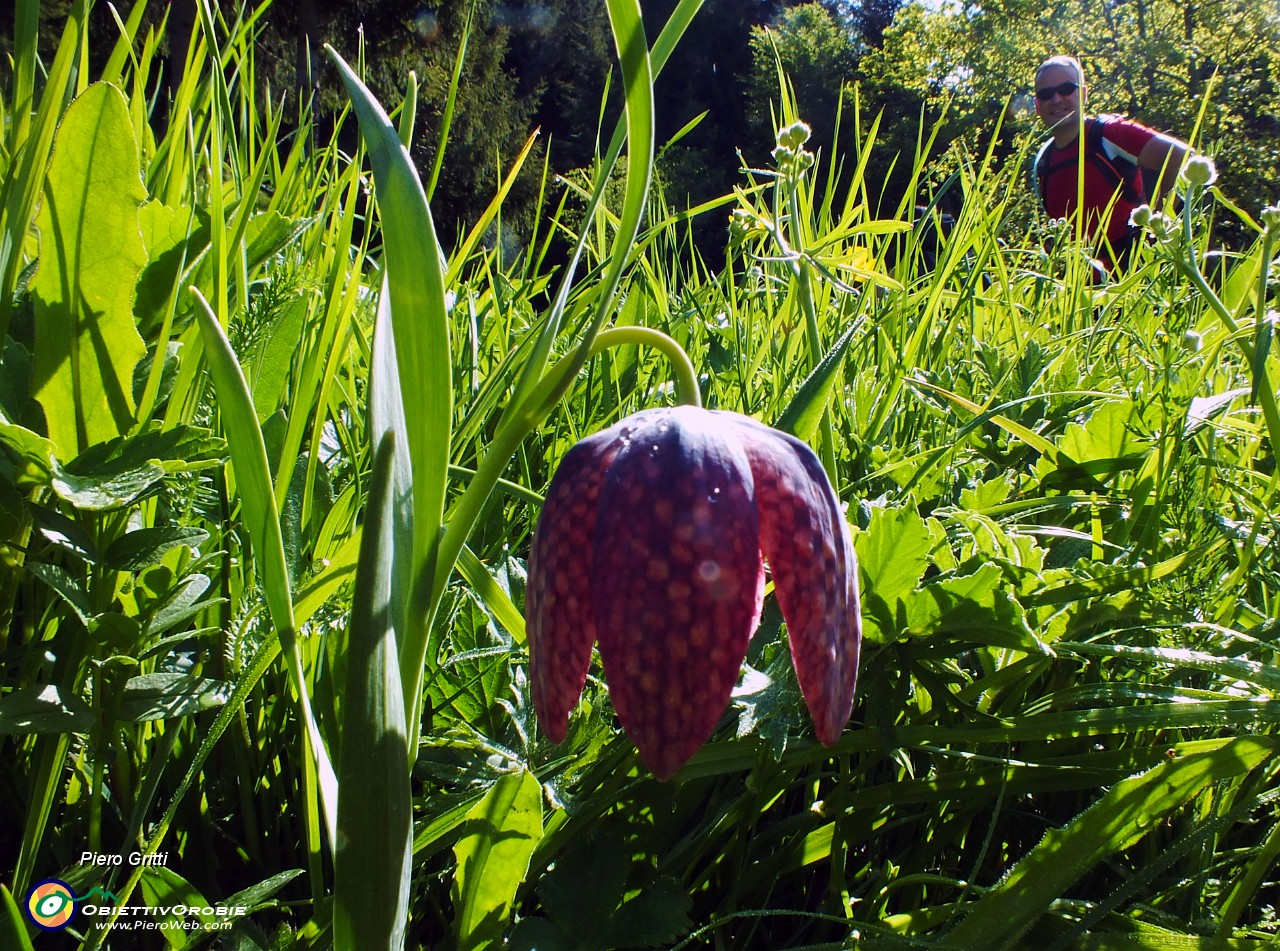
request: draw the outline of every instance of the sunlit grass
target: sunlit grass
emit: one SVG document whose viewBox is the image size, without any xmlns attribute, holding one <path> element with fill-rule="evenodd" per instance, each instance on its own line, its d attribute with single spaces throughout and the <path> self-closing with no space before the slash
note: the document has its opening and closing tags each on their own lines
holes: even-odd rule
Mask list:
<svg viewBox="0 0 1280 951">
<path fill-rule="evenodd" d="M 741 174 L 740 189 L 698 210 L 733 230 L 723 261 L 695 253 L 685 213 L 652 185 L 652 82 L 699 4 L 684 2 L 652 47 L 623 42 L 626 115 L 582 194 L 602 197 L 570 222 L 550 174 L 511 156 L 510 173 L 544 175 L 543 237 L 509 258 L 480 239 L 503 201 L 453 248 L 438 248 L 401 136 L 349 75 L 364 143 L 350 155 L 303 123 L 280 149 L 271 147 L 292 118 L 254 81 L 252 19 L 205 12 L 163 133 L 149 122 L 158 34 L 122 41 L 108 67 L 138 140 L 147 260 L 133 309 L 148 355 L 135 374 L 135 417 L 118 440 L 60 459 L 20 367 L 40 343 L 28 271 L 44 251 L 30 232 L 65 102 L 91 80 L 69 66 L 84 35 L 75 16 L 32 110 L 9 102 L 3 173 L 5 379 L 1 418 L 5 617 L 0 712 L 17 848 L 2 877 L 17 903 L 0 911 L 0 931 L 23 947 L 27 886 L 49 876 L 145 902 L 252 899 L 244 947 L 352 945 L 362 910 L 413 946 L 581 939 L 569 915 L 625 920 L 653 947 L 985 947 L 996 921 L 1005 947 L 1158 945 L 1260 947 L 1272 934 L 1275 795 L 1276 476 L 1272 265 L 1279 223 L 1240 203 L 1259 238 L 1222 274 L 1201 264 L 1211 217 L 1238 214 L 1210 191 L 1190 194 L 1183 221 L 1141 250 L 1130 273 L 1095 287 L 1084 250 L 1069 240 L 1043 252 L 1033 222 L 1019 218 L 1022 165 L 987 150 L 961 160 L 955 181 L 968 199 L 931 265 L 925 128 L 905 197 L 885 208 L 874 115 L 843 115 L 859 137 L 857 165 L 800 138 L 784 82 L 778 112 L 788 152 Z M 857 535 L 867 639 L 853 723 L 832 751 L 813 742 L 771 600 L 743 684 L 718 732 L 669 785 L 652 780 L 618 730 L 597 667 L 561 747 L 542 739 L 530 703 L 523 621 L 525 563 L 540 497 L 568 446 L 631 413 L 676 401 L 675 375 L 651 332 L 662 332 L 691 358 L 702 403 L 794 428 L 820 452 Z M 380 857 L 344 843 L 331 763 L 345 763 L 347 820 L 398 843 L 412 796 L 410 877 L 360 878 Z M 88 847 L 169 853 L 169 874 L 81 867 L 74 858 Z M 33 96 L 34 38 L 21 32 L 13 97 Z M 639 8 L 610 3 L 619 36 L 635 36 Z M 363 768 L 390 778 L 374 790 L 350 781 Z M 375 467 L 373 450 L 387 429 L 399 434 Z M 405 721 L 381 691 L 403 689 Z M 575 266 L 549 267 L 555 241 Z M 604 188 L 621 154 L 622 191 Z"/>
</svg>

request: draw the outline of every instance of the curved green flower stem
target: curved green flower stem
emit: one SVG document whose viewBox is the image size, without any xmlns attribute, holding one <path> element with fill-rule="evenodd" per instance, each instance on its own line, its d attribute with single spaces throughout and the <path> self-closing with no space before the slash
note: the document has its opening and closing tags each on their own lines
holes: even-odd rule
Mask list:
<svg viewBox="0 0 1280 951">
<path fill-rule="evenodd" d="M 1201 189 L 1193 188 L 1189 194 L 1183 217 L 1185 251 L 1185 259 L 1179 261 L 1192 281 L 1235 340 L 1248 360 L 1254 375 L 1254 389 L 1257 401 L 1262 411 L 1272 451 L 1280 451 L 1280 407 L 1277 403 L 1275 388 L 1271 383 L 1265 362 L 1256 360 L 1258 351 L 1253 341 L 1246 338 L 1235 318 L 1208 284 L 1201 272 L 1195 255 L 1190 212 Z M 1263 238 L 1262 285 L 1265 289 L 1268 265 L 1268 254 L 1275 240 L 1268 229 Z M 1258 313 L 1257 319 L 1259 323 L 1266 318 L 1264 313 Z M 1265 298 L 1265 291 L 1259 299 L 1260 308 Z"/>
<path fill-rule="evenodd" d="M 431 590 L 422 623 L 432 624 L 440 604 L 445 587 L 474 524 L 508 464 L 525 438 L 539 425 L 568 389 L 584 362 L 575 354 L 554 365 L 532 389 L 521 410 L 513 415 L 509 424 L 500 428 L 451 513 L 439 545 L 433 571 L 429 568 L 422 582 L 430 580 Z M 696 371 L 689 357 L 674 339 L 652 328 L 629 326 L 600 331 L 591 342 L 586 354 L 590 358 L 613 346 L 649 345 L 663 353 L 672 362 L 678 399 L 687 405 L 702 406 Z"/>
</svg>

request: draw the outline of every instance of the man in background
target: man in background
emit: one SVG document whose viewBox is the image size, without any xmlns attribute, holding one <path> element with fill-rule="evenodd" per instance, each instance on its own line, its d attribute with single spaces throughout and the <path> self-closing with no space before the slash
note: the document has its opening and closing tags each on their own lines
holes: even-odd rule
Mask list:
<svg viewBox="0 0 1280 951">
<path fill-rule="evenodd" d="M 1087 89 L 1079 60 L 1066 56 L 1053 56 L 1040 65 L 1035 74 L 1035 109 L 1050 135 L 1037 156 L 1034 175 L 1043 207 L 1050 218 L 1070 218 L 1083 205 L 1083 230 L 1096 249 L 1095 267 L 1107 274 L 1124 265 L 1141 232 L 1130 224 L 1130 214 L 1139 205 L 1158 202 L 1170 187 L 1190 151 L 1188 144 L 1121 116 L 1085 116 Z M 1083 181 L 1079 175 L 1082 155 L 1084 160 Z"/>
</svg>

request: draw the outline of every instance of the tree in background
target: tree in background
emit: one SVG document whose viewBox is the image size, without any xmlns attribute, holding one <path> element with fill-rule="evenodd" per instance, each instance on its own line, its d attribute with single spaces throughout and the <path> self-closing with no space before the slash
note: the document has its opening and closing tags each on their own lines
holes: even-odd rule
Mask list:
<svg viewBox="0 0 1280 951">
<path fill-rule="evenodd" d="M 419 84 L 417 122 L 411 151 L 425 178 L 434 163 L 440 143 L 450 80 L 464 34 L 468 36 L 465 60 L 446 147 L 446 157 L 433 201 L 437 224 L 447 238 L 478 217 L 536 124 L 538 84 L 524 87 L 509 63 L 509 49 L 515 37 L 549 30 L 560 22 L 554 10 L 540 18 L 494 0 L 443 0 L 432 7 L 415 0 L 356 0 L 343 4 L 323 4 L 308 0 L 275 0 L 268 11 L 259 52 L 275 89 L 313 89 L 319 111 L 332 116 L 346 102 L 335 72 L 321 52 L 327 42 L 354 63 L 363 45 L 364 79 L 381 101 L 396 104 L 403 96 L 410 71 L 416 74 Z M 537 183 L 528 176 L 512 205 L 528 212 Z"/>
<path fill-rule="evenodd" d="M 844 87 L 854 79 L 858 56 L 855 38 L 821 3 L 811 2 L 784 10 L 770 25 L 753 27 L 750 44 L 752 57 L 747 99 L 749 113 L 757 141 L 772 143 L 778 90 L 778 64 L 790 80 L 803 118 L 814 130 L 813 143 L 825 149 L 830 147 Z"/>
</svg>

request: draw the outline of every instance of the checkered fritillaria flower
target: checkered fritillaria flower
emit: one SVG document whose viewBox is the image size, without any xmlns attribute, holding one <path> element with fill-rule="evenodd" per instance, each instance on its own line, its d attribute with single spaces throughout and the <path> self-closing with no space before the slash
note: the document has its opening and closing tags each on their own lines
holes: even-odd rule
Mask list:
<svg viewBox="0 0 1280 951">
<path fill-rule="evenodd" d="M 640 412 L 570 448 L 552 481 L 533 540 L 526 604 L 533 700 L 543 731 L 555 742 L 562 742 L 589 670 L 592 646 L 598 639 L 607 683 L 622 726 L 635 743 L 644 762 L 660 780 L 670 778 L 708 738 L 726 707 L 763 607 L 765 557 L 788 631 L 793 662 L 820 741 L 830 746 L 839 737 L 852 709 L 861 637 L 856 561 L 847 522 L 819 460 L 803 442 L 738 414 L 685 406 Z"/>
</svg>

